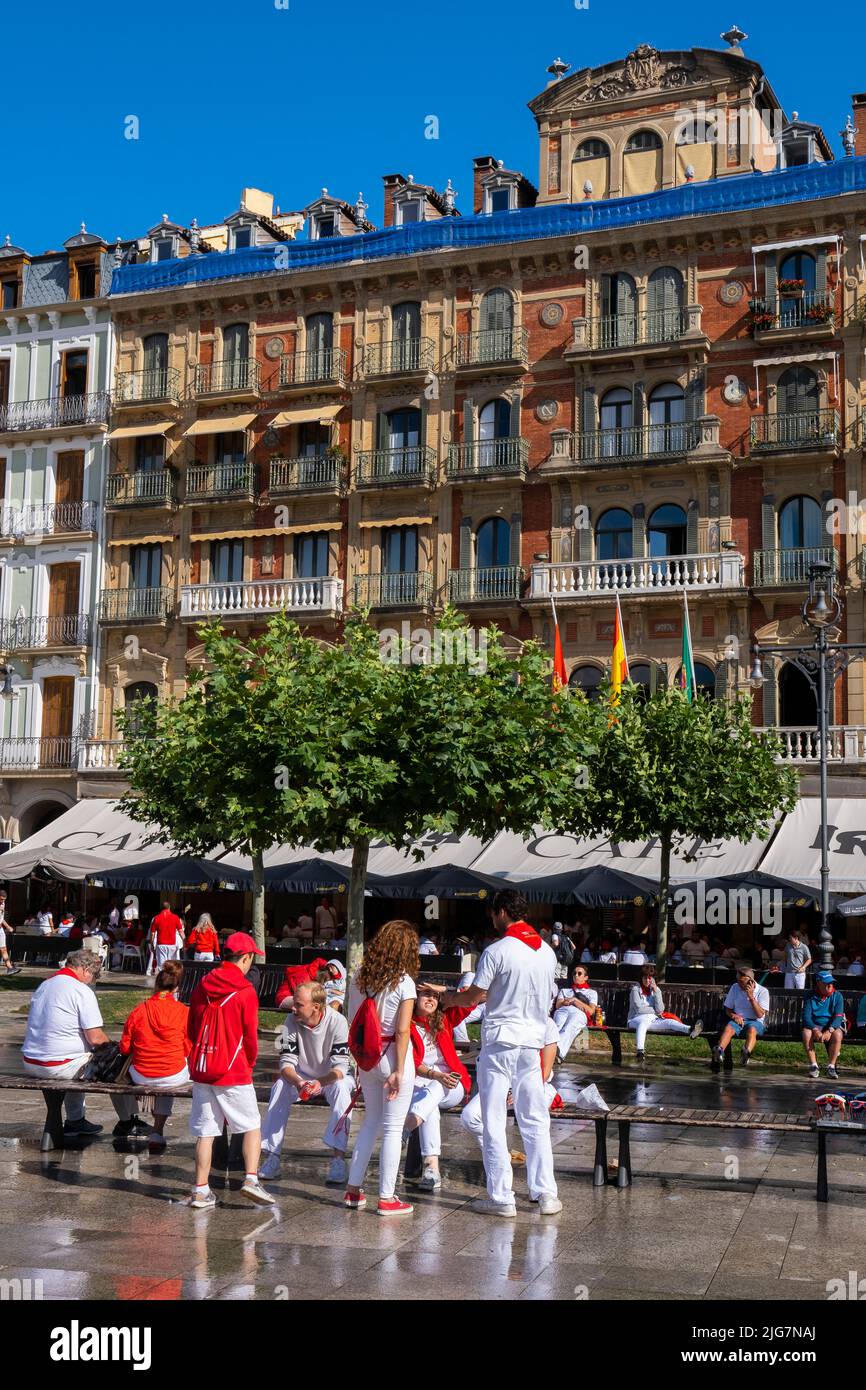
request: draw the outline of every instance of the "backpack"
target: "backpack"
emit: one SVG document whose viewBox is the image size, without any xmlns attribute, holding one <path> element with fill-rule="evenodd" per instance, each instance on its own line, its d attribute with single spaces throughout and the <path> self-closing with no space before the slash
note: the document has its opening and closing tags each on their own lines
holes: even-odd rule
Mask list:
<svg viewBox="0 0 866 1390">
<path fill-rule="evenodd" d="M 229 1018 L 223 1011 L 226 1004 L 236 997 L 236 990 L 218 1002 L 209 999 L 203 1013 L 198 1035 L 189 1058 L 189 1071 L 194 1080 L 207 1084 L 215 1084 L 228 1073 L 243 1045 L 243 1034 L 234 1037 L 230 1031 Z M 235 1026 L 240 1021 L 235 1017 Z"/>
<path fill-rule="evenodd" d="M 385 1050 L 379 1017 L 373 997 L 367 995 L 360 1005 L 350 1026 L 348 1044 L 351 1053 L 361 1071 L 369 1071 L 378 1065 Z"/>
<path fill-rule="evenodd" d="M 575 952 L 574 946 L 570 939 L 564 933 L 560 935 L 560 943 L 556 953 L 559 964 L 569 968 L 574 958 Z"/>
</svg>

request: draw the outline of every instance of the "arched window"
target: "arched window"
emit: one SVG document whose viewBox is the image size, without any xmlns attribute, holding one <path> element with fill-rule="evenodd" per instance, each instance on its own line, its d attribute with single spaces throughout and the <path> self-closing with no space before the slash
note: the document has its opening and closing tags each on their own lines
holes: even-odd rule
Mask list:
<svg viewBox="0 0 866 1390">
<path fill-rule="evenodd" d="M 249 325 L 244 323 L 236 323 L 223 329 L 223 360 L 222 367 L 213 381 L 213 385 L 216 389 L 229 390 L 245 390 L 251 385 L 249 354 Z"/>
<path fill-rule="evenodd" d="M 625 145 L 623 156 L 623 193 L 628 196 L 652 192 L 660 189 L 662 178 L 662 140 L 654 131 L 643 130 L 632 134 Z"/>
<path fill-rule="evenodd" d="M 596 570 L 596 582 L 600 588 L 613 590 L 630 586 L 633 571 L 631 565 L 622 561 L 629 561 L 633 554 L 633 523 L 630 513 L 620 508 L 612 508 L 604 513 L 596 523 L 595 540 L 596 559 L 599 563 Z"/>
<path fill-rule="evenodd" d="M 692 180 L 703 181 L 712 178 L 715 172 L 715 149 L 718 142 L 716 122 L 697 118 L 683 122 L 676 135 L 676 178 L 678 185 Z"/>
<path fill-rule="evenodd" d="M 476 569 L 482 569 L 508 565 L 510 561 L 511 527 L 507 521 L 499 517 L 493 517 L 485 520 L 478 528 L 476 535 Z"/>
<path fill-rule="evenodd" d="M 822 530 L 822 515 L 819 503 L 811 497 L 803 495 L 790 498 L 779 511 L 779 545 L 782 550 L 821 546 L 823 538 Z"/>
<path fill-rule="evenodd" d="M 511 294 L 505 288 L 493 288 L 483 296 L 480 307 L 480 331 L 478 339 L 477 359 L 482 362 L 506 361 L 511 359 L 513 348 L 514 306 Z"/>
<path fill-rule="evenodd" d="M 798 668 L 790 663 L 785 663 L 781 668 L 778 678 L 779 723 L 780 727 L 815 727 L 817 723 L 817 703 L 814 691 L 806 677 Z"/>
<path fill-rule="evenodd" d="M 648 405 L 649 422 L 648 439 L 648 450 L 652 453 L 671 453 L 684 452 L 687 446 L 685 426 L 685 392 L 678 383 L 665 383 L 654 388 L 649 396 Z"/>
<path fill-rule="evenodd" d="M 816 261 L 812 254 L 798 249 L 784 257 L 778 268 L 778 280 L 779 284 L 802 281 L 802 288 L 806 291 L 813 291 L 816 287 Z M 780 291 L 784 295 L 784 288 Z"/>
<path fill-rule="evenodd" d="M 130 720 L 127 730 L 128 736 L 135 736 L 140 727 L 140 707 L 144 701 L 156 702 L 158 698 L 158 691 L 156 685 L 149 682 L 139 681 L 124 688 L 124 709 Z"/>
<path fill-rule="evenodd" d="M 479 437 L 478 458 L 479 468 L 495 468 L 503 459 L 506 446 L 497 442 L 511 438 L 511 403 L 502 399 L 496 399 L 485 404 L 479 414 Z"/>
<path fill-rule="evenodd" d="M 147 400 L 156 400 L 168 396 L 168 365 L 169 339 L 167 334 L 151 334 L 143 339 L 144 378 L 142 383 L 141 398 Z"/>
<path fill-rule="evenodd" d="M 684 123 L 678 131 L 676 141 L 677 145 L 686 145 L 703 143 L 715 138 L 716 124 L 697 118 Z"/>
<path fill-rule="evenodd" d="M 779 378 L 777 389 L 777 414 L 788 416 L 817 415 L 820 404 L 820 388 L 817 376 L 811 368 L 803 366 L 795 366 L 787 369 Z M 808 436 L 796 434 L 792 438 L 803 438 Z M 815 422 L 817 429 L 817 418 Z"/>
<path fill-rule="evenodd" d="M 795 326 L 805 321 L 806 311 L 815 304 L 817 275 L 815 258 L 809 252 L 797 251 L 784 257 L 778 268 L 777 285 L 779 298 L 778 309 L 779 327 Z"/>
<path fill-rule="evenodd" d="M 687 327 L 684 321 L 684 286 L 682 274 L 676 267 L 658 267 L 649 277 L 647 284 L 647 314 L 646 341 L 653 343 L 671 341 L 680 337 Z"/>
<path fill-rule="evenodd" d="M 683 508 L 675 504 L 663 504 L 655 509 L 649 518 L 647 532 L 649 555 L 653 557 L 682 556 L 687 553 L 687 517 Z"/>
<path fill-rule="evenodd" d="M 577 202 L 590 197 L 594 200 L 603 199 L 609 196 L 610 186 L 610 152 L 606 143 L 599 139 L 589 139 L 584 141 L 577 147 L 572 167 L 572 201 Z"/>
<path fill-rule="evenodd" d="M 704 663 L 697 662 L 694 664 L 695 682 L 699 694 L 715 698 L 716 690 L 716 676 L 712 669 Z M 676 684 L 683 689 L 683 670 L 681 666 L 676 677 Z"/>
<path fill-rule="evenodd" d="M 637 685 L 643 688 L 644 699 L 667 687 L 667 673 L 663 666 L 647 663 L 639 663 L 630 667 L 630 679 Z"/>
<path fill-rule="evenodd" d="M 602 397 L 600 408 L 600 452 L 602 457 L 618 457 L 634 453 L 636 446 L 633 427 L 633 403 L 632 392 L 625 388 L 613 388 Z"/>
<path fill-rule="evenodd" d="M 635 344 L 637 337 L 637 298 L 635 282 L 631 276 L 623 272 L 602 275 L 601 283 L 601 318 L 596 331 L 594 346 L 600 348 L 614 347 Z"/>
<path fill-rule="evenodd" d="M 419 302 L 410 301 L 397 304 L 392 308 L 392 319 L 391 370 L 395 372 L 418 370 L 420 364 L 421 332 L 421 306 Z"/>
<path fill-rule="evenodd" d="M 597 667 L 590 665 L 582 665 L 574 669 L 569 678 L 569 687 L 582 690 L 589 701 L 594 702 L 600 698 L 600 686 L 605 673 Z"/>
</svg>

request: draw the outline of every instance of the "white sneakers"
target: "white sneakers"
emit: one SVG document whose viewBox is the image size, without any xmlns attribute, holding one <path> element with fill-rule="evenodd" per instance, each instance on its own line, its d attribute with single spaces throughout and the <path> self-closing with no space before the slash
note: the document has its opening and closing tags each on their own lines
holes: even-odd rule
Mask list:
<svg viewBox="0 0 866 1390">
<path fill-rule="evenodd" d="M 419 1189 L 431 1192 L 436 1192 L 441 1190 L 442 1186 L 442 1181 L 440 1173 L 431 1166 L 428 1165 L 424 1167 L 422 1175 L 418 1183 Z"/>
<path fill-rule="evenodd" d="M 326 1185 L 344 1186 L 348 1176 L 348 1168 L 344 1157 L 334 1156 L 329 1166 L 326 1178 Z"/>
<path fill-rule="evenodd" d="M 211 1209 L 215 1208 L 217 1204 L 217 1200 L 213 1192 L 208 1188 L 205 1192 L 200 1192 L 196 1189 L 194 1189 L 187 1203 L 191 1207 L 197 1209 Z"/>
<path fill-rule="evenodd" d="M 488 1197 L 474 1199 L 470 1204 L 470 1210 L 476 1213 L 506 1218 L 516 1218 L 517 1212 L 516 1205 L 513 1200 L 509 1203 L 501 1203 L 493 1200 Z"/>
<path fill-rule="evenodd" d="M 263 1157 L 259 1167 L 259 1178 L 266 1180 L 272 1180 L 280 1177 L 281 1165 L 281 1160 L 279 1152 L 266 1152 Z"/>
<path fill-rule="evenodd" d="M 558 1214 L 564 1209 L 561 1200 L 554 1196 L 545 1195 L 540 1198 L 538 1203 L 540 1214 L 544 1216 Z"/>
<path fill-rule="evenodd" d="M 262 1187 L 257 1175 L 247 1175 L 240 1190 L 242 1195 L 254 1203 L 260 1205 L 275 1205 L 275 1198 Z"/>
</svg>

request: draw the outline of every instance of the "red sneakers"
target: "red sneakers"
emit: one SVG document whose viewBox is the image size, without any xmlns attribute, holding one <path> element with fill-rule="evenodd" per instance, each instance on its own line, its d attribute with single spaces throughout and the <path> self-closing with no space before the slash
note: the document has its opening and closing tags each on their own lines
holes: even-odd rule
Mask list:
<svg viewBox="0 0 866 1390">
<path fill-rule="evenodd" d="M 359 1211 L 365 1209 L 366 1205 L 366 1197 L 363 1191 L 354 1192 L 346 1190 L 344 1197 L 344 1205 L 347 1210 Z"/>
<path fill-rule="evenodd" d="M 388 1200 L 379 1199 L 377 1211 L 379 1215 L 406 1216 L 412 1213 L 414 1209 L 412 1205 L 402 1201 L 396 1197 Z"/>
</svg>

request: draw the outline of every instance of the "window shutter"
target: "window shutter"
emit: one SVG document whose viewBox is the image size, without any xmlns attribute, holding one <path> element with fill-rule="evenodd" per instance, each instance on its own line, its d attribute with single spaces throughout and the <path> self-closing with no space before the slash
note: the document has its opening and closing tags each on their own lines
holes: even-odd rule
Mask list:
<svg viewBox="0 0 866 1390">
<path fill-rule="evenodd" d="M 472 519 L 465 516 L 461 521 L 460 527 L 459 550 L 459 568 L 468 569 L 472 567 Z"/>
<path fill-rule="evenodd" d="M 518 393 L 510 402 L 509 436 L 516 439 L 520 434 L 520 421 L 521 399 Z"/>
<path fill-rule="evenodd" d="M 687 553 L 693 555 L 699 553 L 698 549 L 699 545 L 698 534 L 699 508 L 697 500 L 693 500 L 688 503 L 687 514 Z"/>
<path fill-rule="evenodd" d="M 729 679 L 732 675 L 732 663 L 730 659 L 724 657 L 717 665 L 715 676 L 715 697 L 718 701 L 727 700 L 728 696 L 729 685 L 733 687 L 733 681 Z"/>
<path fill-rule="evenodd" d="M 771 551 L 776 549 L 776 525 L 775 498 L 771 495 L 766 495 L 762 498 L 761 517 L 762 526 L 761 549 Z"/>
<path fill-rule="evenodd" d="M 521 561 L 521 517 L 520 513 L 513 513 L 511 518 L 509 563 L 512 565 L 520 565 Z"/>
<path fill-rule="evenodd" d="M 468 399 L 464 401 L 463 412 L 463 443 L 467 445 L 472 445 L 475 441 L 475 407 L 473 401 Z"/>
<path fill-rule="evenodd" d="M 593 557 L 593 538 L 591 509 L 587 508 L 585 515 L 586 525 L 577 529 L 577 556 L 580 561 L 591 561 Z"/>
<path fill-rule="evenodd" d="M 643 383 L 634 383 L 632 394 L 632 412 L 633 424 L 636 429 L 641 429 L 646 422 L 646 414 L 645 410 L 646 400 L 645 389 Z"/>
<path fill-rule="evenodd" d="M 593 437 L 593 432 L 597 430 L 598 424 L 598 416 L 596 394 L 594 386 L 586 386 L 583 390 L 581 406 L 581 431 L 584 437 L 581 442 L 581 457 L 588 459 L 595 457 L 597 442 Z"/>
<path fill-rule="evenodd" d="M 614 277 L 609 274 L 604 274 L 601 278 L 601 311 L 602 317 L 611 317 L 616 311 L 615 304 L 614 281 Z"/>
<path fill-rule="evenodd" d="M 632 553 L 634 558 L 643 558 L 646 554 L 646 511 L 644 503 L 638 503 L 633 507 L 632 516 Z"/>
<path fill-rule="evenodd" d="M 818 247 L 816 254 L 816 289 L 819 295 L 826 293 L 828 282 L 828 256 L 826 247 Z"/>
<path fill-rule="evenodd" d="M 387 413 L 379 411 L 377 418 L 377 432 L 376 449 L 380 451 L 389 449 L 389 444 L 390 434 Z"/>
<path fill-rule="evenodd" d="M 690 378 L 687 384 L 686 395 L 686 418 L 690 421 L 695 421 L 705 413 L 705 378 L 702 370 L 698 370 Z"/>
<path fill-rule="evenodd" d="M 778 663 L 775 657 L 764 657 L 762 662 L 765 675 L 765 679 L 762 689 L 762 716 L 764 726 L 775 727 L 777 723 L 777 685 Z"/>
<path fill-rule="evenodd" d="M 768 253 L 765 260 L 765 296 L 768 301 L 774 300 L 777 293 L 777 262 L 775 253 Z"/>
</svg>

